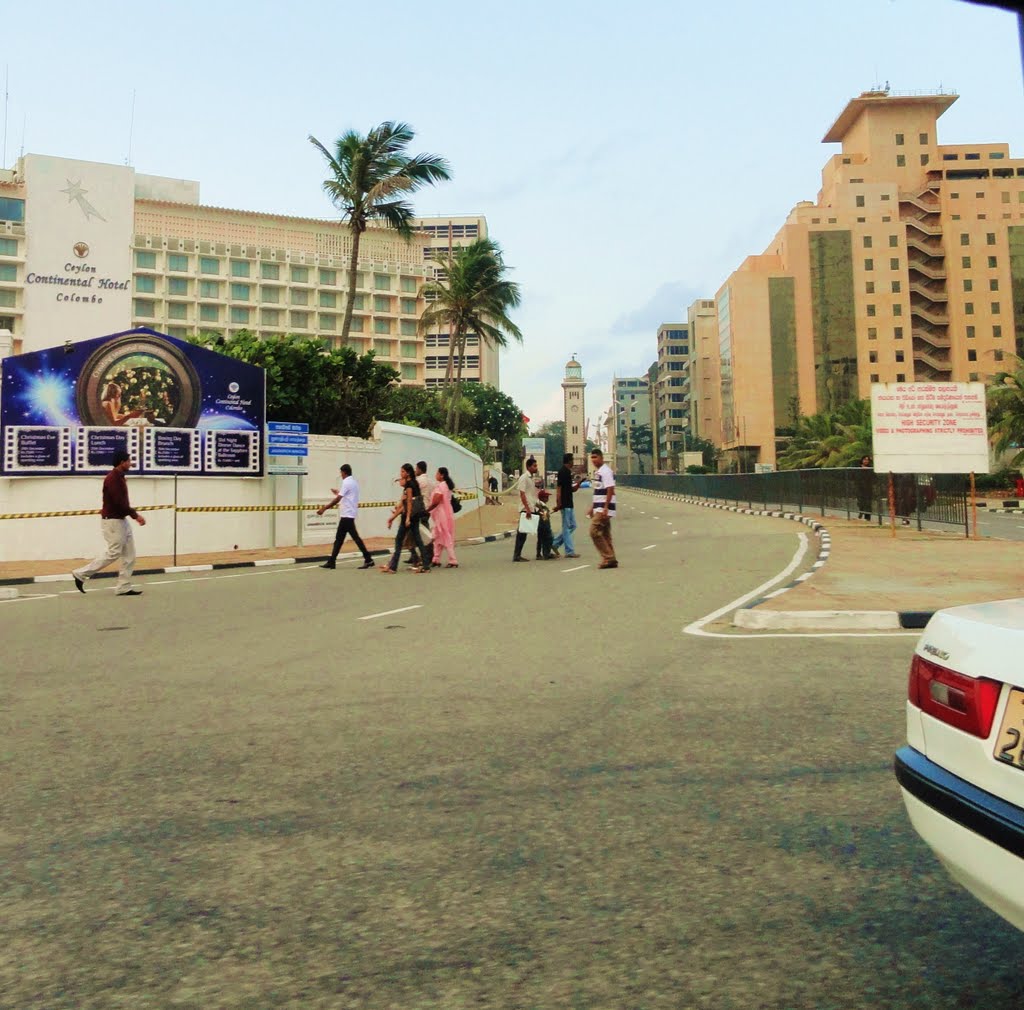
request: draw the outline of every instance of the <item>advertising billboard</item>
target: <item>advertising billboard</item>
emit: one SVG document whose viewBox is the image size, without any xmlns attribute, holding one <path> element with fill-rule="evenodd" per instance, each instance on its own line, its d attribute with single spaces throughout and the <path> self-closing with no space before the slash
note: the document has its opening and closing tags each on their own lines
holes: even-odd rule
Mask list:
<svg viewBox="0 0 1024 1010">
<path fill-rule="evenodd" d="M 137 473 L 203 476 L 262 476 L 265 411 L 265 379 L 264 370 L 146 328 L 137 329 L 9 357 L 0 361 L 0 474 L 6 476 L 91 474 L 109 470 L 113 453 L 122 448 L 130 453 Z"/>
</svg>

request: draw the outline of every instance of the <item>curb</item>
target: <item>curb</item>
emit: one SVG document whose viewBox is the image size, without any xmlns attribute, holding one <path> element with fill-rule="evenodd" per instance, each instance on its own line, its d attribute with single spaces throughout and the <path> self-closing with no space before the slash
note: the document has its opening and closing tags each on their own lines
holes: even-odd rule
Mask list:
<svg viewBox="0 0 1024 1010">
<path fill-rule="evenodd" d="M 263 559 L 235 562 L 213 563 L 155 568 L 137 569 L 133 572 L 133 577 L 163 574 L 173 574 L 205 571 L 320 563 L 329 559 L 329 554 L 298 557 Z M 73 577 L 69 572 L 56 574 L 6 579 L 0 579 L 0 587 L 63 582 L 71 582 Z M 512 536 L 512 530 L 499 534 L 462 540 L 459 545 L 476 544 L 498 541 Z M 117 571 L 97 572 L 92 579 L 117 578 Z M 17 591 L 0 589 L 0 599 L 12 599 L 17 597 Z M 339 560 L 359 557 L 358 551 L 339 554 Z M 368 552 L 373 556 L 386 556 L 392 554 L 389 549 Z"/>
<path fill-rule="evenodd" d="M 819 554 L 810 569 L 787 584 L 749 603 L 735 612 L 732 625 L 749 630 L 884 630 L 923 629 L 935 611 L 757 611 L 756 608 L 766 601 L 777 597 L 806 581 L 825 565 L 831 554 L 831 538 L 827 529 L 822 523 L 799 514 L 775 510 L 756 509 L 732 506 L 684 495 L 631 488 L 649 496 L 678 501 L 749 515 L 788 519 L 803 523 L 820 536 Z"/>
</svg>

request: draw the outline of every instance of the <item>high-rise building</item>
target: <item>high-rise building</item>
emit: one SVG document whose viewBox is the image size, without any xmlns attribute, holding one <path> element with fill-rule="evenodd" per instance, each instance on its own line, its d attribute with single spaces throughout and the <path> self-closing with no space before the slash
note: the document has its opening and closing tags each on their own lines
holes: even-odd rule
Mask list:
<svg viewBox="0 0 1024 1010">
<path fill-rule="evenodd" d="M 717 315 L 714 299 L 701 299 L 692 303 L 687 310 L 687 326 L 690 344 L 689 390 L 690 429 L 694 436 L 719 444 L 721 439 L 721 402 L 720 389 L 721 381 Z"/>
<path fill-rule="evenodd" d="M 347 299 L 351 231 L 339 220 L 322 220 L 201 205 L 199 182 L 143 175 L 127 167 L 27 154 L 13 170 L 0 170 L 0 329 L 12 332 L 14 353 L 147 325 L 182 339 L 204 331 L 231 335 L 242 328 L 262 336 L 289 333 L 318 337 L 337 346 Z M 359 352 L 376 351 L 377 359 L 398 369 L 404 382 L 430 385 L 443 384 L 448 357 L 448 333 L 418 334 L 418 321 L 425 307 L 422 285 L 437 274 L 436 258 L 450 249 L 487 234 L 484 217 L 417 218 L 413 239 L 407 242 L 393 231 L 372 227 L 362 234 L 349 345 Z M 497 352 L 469 335 L 462 379 L 498 383 Z"/>
<path fill-rule="evenodd" d="M 686 439 L 690 430 L 690 402 L 691 398 L 690 379 L 690 332 L 686 323 L 664 323 L 659 326 L 657 334 L 657 378 L 652 388 L 653 413 L 656 417 L 655 440 L 655 469 L 676 469 L 678 465 L 678 454 L 685 450 Z"/>
<path fill-rule="evenodd" d="M 616 377 L 613 381 L 609 429 L 609 454 L 614 459 L 613 468 L 616 472 L 627 474 L 650 472 L 651 452 L 646 446 L 646 438 L 637 438 L 636 428 L 648 427 L 651 413 L 649 382 L 646 375 L 621 378 Z M 653 433 L 651 433 L 651 443 L 653 446 Z"/>
<path fill-rule="evenodd" d="M 723 447 L 726 466 L 747 468 L 752 462 L 775 463 L 777 429 L 791 427 L 795 416 L 833 409 L 850 400 L 869 397 L 871 382 L 984 381 L 1008 367 L 1024 346 L 1024 159 L 1011 158 L 1007 144 L 939 144 L 936 121 L 958 97 L 952 94 L 907 94 L 872 90 L 850 101 L 822 140 L 843 146 L 824 166 L 818 201 L 798 203 L 763 255 L 748 257 L 717 291 L 714 301 L 719 355 L 720 432 L 705 434 Z M 698 429 L 715 421 L 714 411 L 701 409 Z"/>
</svg>

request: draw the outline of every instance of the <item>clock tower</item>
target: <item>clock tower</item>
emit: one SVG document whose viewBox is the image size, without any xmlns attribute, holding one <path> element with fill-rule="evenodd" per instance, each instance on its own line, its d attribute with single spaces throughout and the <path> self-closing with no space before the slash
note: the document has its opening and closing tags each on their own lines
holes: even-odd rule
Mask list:
<svg viewBox="0 0 1024 1010">
<path fill-rule="evenodd" d="M 562 383 L 563 393 L 565 429 L 565 451 L 573 453 L 573 470 L 584 474 L 588 468 L 588 459 L 586 453 L 586 429 L 584 392 L 586 384 L 582 376 L 582 367 L 574 357 L 565 365 L 565 376 Z M 560 466 L 562 461 L 557 461 Z"/>
</svg>

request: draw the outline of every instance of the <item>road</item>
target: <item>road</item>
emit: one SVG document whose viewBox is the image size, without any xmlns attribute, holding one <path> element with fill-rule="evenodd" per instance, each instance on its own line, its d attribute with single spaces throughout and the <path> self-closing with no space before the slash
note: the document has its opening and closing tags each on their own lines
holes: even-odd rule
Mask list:
<svg viewBox="0 0 1024 1010">
<path fill-rule="evenodd" d="M 685 634 L 683 629 L 784 571 L 798 549 L 798 525 L 624 494 L 615 533 L 622 568 L 600 572 L 584 536 L 580 559 L 512 565 L 510 541 L 462 549 L 459 570 L 390 577 L 348 563 L 332 573 L 310 566 L 152 577 L 141 598 L 120 599 L 94 582 L 87 595 L 35 586 L 18 602 L 0 603 L 3 803 L 0 819 L 0 1005 L 5 1007 L 370 1008 L 810 1008 L 1011 1006 L 1024 994 L 1018 970 L 1024 938 L 953 885 L 908 825 L 891 771 L 892 752 L 901 744 L 910 636 L 790 637 Z"/>
</svg>

